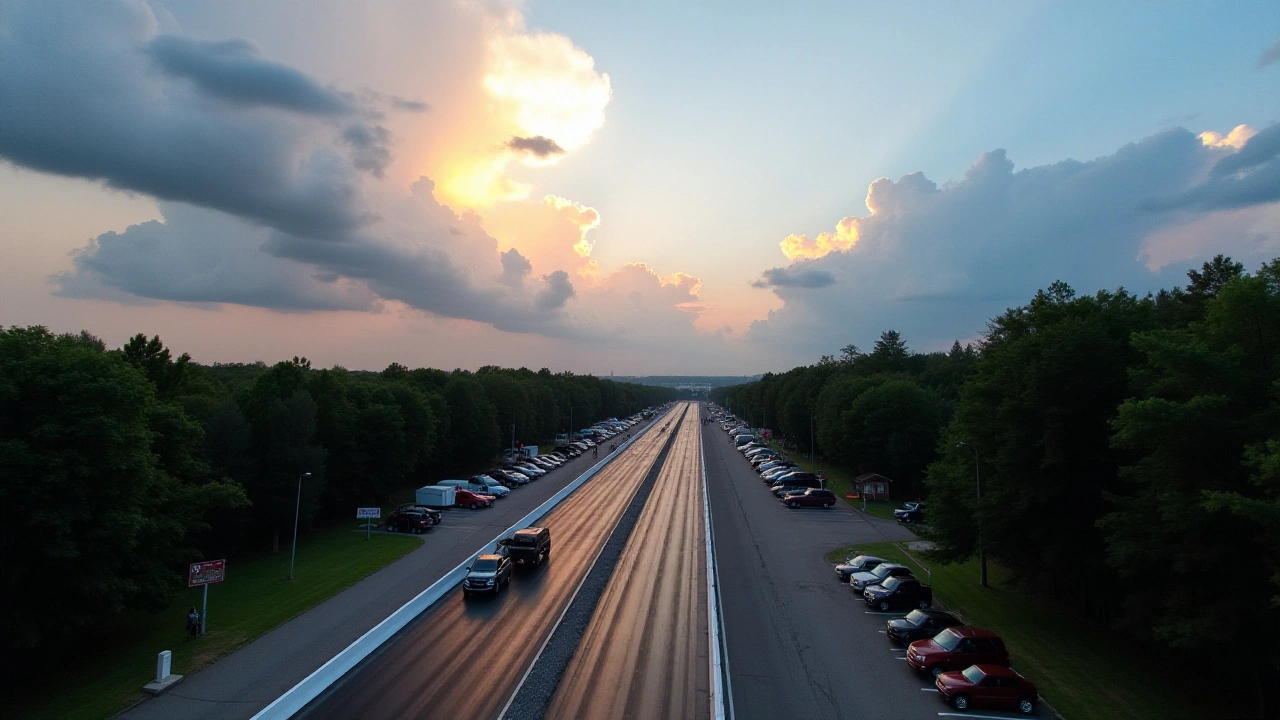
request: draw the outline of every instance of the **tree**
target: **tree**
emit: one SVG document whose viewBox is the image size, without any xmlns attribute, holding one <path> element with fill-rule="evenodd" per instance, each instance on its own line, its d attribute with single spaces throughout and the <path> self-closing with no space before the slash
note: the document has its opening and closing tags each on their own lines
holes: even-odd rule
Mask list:
<svg viewBox="0 0 1280 720">
<path fill-rule="evenodd" d="M 205 529 L 204 514 L 215 508 L 243 505 L 245 495 L 233 484 L 210 480 L 206 467 L 197 459 L 202 432 L 176 405 L 160 401 L 147 377 L 115 354 L 105 353 L 75 337 L 55 337 L 42 327 L 0 329 L 0 549 L 6 560 L 0 564 L 0 598 L 7 610 L 0 619 L 0 634 L 7 649 L 51 649 L 58 643 L 134 608 L 161 608 L 180 586 L 178 567 L 199 556 L 192 542 L 195 534 Z"/>
</svg>

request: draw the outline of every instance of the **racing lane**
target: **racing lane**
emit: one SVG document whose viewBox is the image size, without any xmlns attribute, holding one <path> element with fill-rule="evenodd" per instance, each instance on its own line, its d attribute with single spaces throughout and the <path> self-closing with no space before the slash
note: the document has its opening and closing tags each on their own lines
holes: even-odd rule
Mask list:
<svg viewBox="0 0 1280 720">
<path fill-rule="evenodd" d="M 699 445 L 700 427 L 695 413 L 682 424 L 651 494 L 546 714 L 548 718 L 702 718 L 709 717 L 706 558 Z"/>
<path fill-rule="evenodd" d="M 361 718 L 365 720 L 438 717 L 493 718 L 507 701 L 667 439 L 664 433 L 648 432 L 539 522 L 552 531 L 552 553 L 548 561 L 536 568 L 517 567 L 508 588 L 495 598 L 463 598 L 460 589 L 450 593 L 373 657 L 342 680 L 299 716 L 311 718 Z"/>
</svg>

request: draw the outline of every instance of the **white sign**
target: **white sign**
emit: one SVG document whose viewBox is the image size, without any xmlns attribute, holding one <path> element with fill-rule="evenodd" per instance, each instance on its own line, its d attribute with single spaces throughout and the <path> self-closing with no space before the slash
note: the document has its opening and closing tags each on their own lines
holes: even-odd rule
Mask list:
<svg viewBox="0 0 1280 720">
<path fill-rule="evenodd" d="M 356 519 L 377 518 L 381 518 L 381 509 L 376 507 L 372 507 L 370 508 L 357 508 L 357 512 Z"/>
</svg>

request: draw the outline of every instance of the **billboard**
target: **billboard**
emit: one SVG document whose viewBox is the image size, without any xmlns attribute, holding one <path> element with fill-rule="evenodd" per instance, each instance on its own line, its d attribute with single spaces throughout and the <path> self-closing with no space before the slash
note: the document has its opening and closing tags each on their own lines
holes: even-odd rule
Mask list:
<svg viewBox="0 0 1280 720">
<path fill-rule="evenodd" d="M 193 587 L 221 582 L 225 580 L 225 573 L 226 559 L 212 560 L 189 564 L 188 587 Z"/>
<path fill-rule="evenodd" d="M 381 512 L 380 508 L 374 507 L 368 508 L 357 508 L 357 512 L 356 519 L 377 518 L 381 518 Z"/>
</svg>

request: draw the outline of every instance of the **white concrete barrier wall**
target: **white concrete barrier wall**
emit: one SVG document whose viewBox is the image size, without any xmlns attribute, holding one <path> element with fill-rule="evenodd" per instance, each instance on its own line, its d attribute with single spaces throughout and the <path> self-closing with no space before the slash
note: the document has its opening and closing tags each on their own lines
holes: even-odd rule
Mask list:
<svg viewBox="0 0 1280 720">
<path fill-rule="evenodd" d="M 531 525 L 579 488 L 615 457 L 652 428 L 665 414 L 656 418 L 646 427 L 546 501 L 419 594 L 409 601 L 274 701 L 253 716 L 253 720 L 284 720 L 293 716 L 461 582 L 470 566 L 478 556 L 494 550 L 498 541 L 515 531 Z"/>
<path fill-rule="evenodd" d="M 704 506 L 705 539 L 707 556 L 708 609 L 709 635 L 710 691 L 711 717 L 715 720 L 733 719 L 732 702 L 728 671 L 727 649 L 720 618 L 720 613 L 718 568 L 715 560 L 713 531 L 705 462 L 700 437 L 699 452 L 701 467 L 701 478 Z M 699 422 L 701 422 L 701 412 L 699 407 Z M 703 430 L 700 423 L 699 434 Z"/>
</svg>

